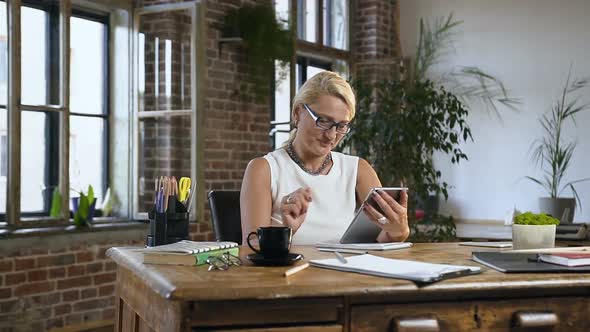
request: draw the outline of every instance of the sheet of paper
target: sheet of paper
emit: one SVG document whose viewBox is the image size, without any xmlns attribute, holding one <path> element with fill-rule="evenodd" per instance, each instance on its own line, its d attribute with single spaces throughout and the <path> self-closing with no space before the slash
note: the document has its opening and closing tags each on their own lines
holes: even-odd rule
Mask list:
<svg viewBox="0 0 590 332">
<path fill-rule="evenodd" d="M 465 266 L 427 263 L 415 261 L 391 259 L 369 254 L 346 257 L 346 264 L 335 258 L 316 260 L 311 260 L 310 263 L 313 266 L 345 271 L 395 278 L 417 281 L 418 282 L 432 282 L 455 276 L 475 274 L 480 272 L 480 267 L 474 266 Z"/>
</svg>

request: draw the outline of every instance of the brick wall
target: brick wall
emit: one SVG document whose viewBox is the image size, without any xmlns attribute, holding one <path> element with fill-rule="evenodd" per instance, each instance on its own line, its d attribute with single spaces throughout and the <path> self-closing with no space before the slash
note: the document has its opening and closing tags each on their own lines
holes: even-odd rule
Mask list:
<svg viewBox="0 0 590 332">
<path fill-rule="evenodd" d="M 145 78 L 144 91 L 140 91 L 139 102 L 139 110 L 145 112 L 191 110 L 191 83 L 190 79 L 191 65 L 190 43 L 191 33 L 191 11 L 184 10 L 147 14 L 142 16 L 139 29 L 143 37 L 143 49 L 145 54 L 142 67 Z M 139 124 L 139 174 L 144 190 L 140 190 L 140 211 L 149 211 L 153 205 L 153 195 L 154 179 L 162 175 L 179 177 L 191 175 L 191 116 L 183 115 L 170 117 L 141 118 Z M 166 68 L 167 55 L 170 57 L 170 68 Z M 170 84 L 166 81 L 169 74 Z"/>
<path fill-rule="evenodd" d="M 252 84 L 248 83 L 248 66 L 243 49 L 237 44 L 223 44 L 220 52 L 219 44 L 220 32 L 224 17 L 228 10 L 235 8 L 242 3 L 252 3 L 256 1 L 207 1 L 207 24 L 208 28 L 207 49 L 207 75 L 208 79 L 207 94 L 205 104 L 205 178 L 207 190 L 214 189 L 239 189 L 246 166 L 249 160 L 263 155 L 270 150 L 269 138 L 271 109 L 269 99 L 258 101 L 254 97 Z M 268 97 L 271 95 L 269 83 Z"/>
<path fill-rule="evenodd" d="M 248 65 L 244 51 L 239 44 L 224 44 L 220 47 L 219 42 L 224 15 L 229 10 L 249 1 L 224 0 L 226 1 L 206 1 L 206 22 L 208 31 L 206 43 L 207 68 L 206 73 L 207 81 L 204 109 L 197 112 L 204 112 L 204 166 L 205 190 L 218 189 L 240 189 L 244 171 L 249 160 L 267 153 L 270 149 L 268 134 L 270 127 L 270 98 L 263 100 L 255 100 L 252 84 L 248 82 Z M 141 199 L 144 203 L 144 211 L 150 208 L 152 198 L 149 189 L 153 187 L 153 177 L 160 175 L 183 175 L 190 174 L 190 152 L 185 151 L 190 144 L 183 133 L 190 132 L 188 117 L 177 121 L 155 120 L 143 121 L 140 160 L 140 173 L 144 180 L 146 195 Z M 175 14 L 176 19 L 169 20 L 170 14 L 152 14 L 149 21 L 141 28 L 146 32 L 146 59 L 154 60 L 149 51 L 153 51 L 153 37 L 158 35 L 161 40 L 171 38 L 173 45 L 181 44 L 176 41 L 187 41 L 186 36 L 170 35 L 171 31 L 191 31 L 179 26 L 179 14 Z M 154 63 L 146 61 L 146 96 L 153 93 L 153 74 Z M 157 108 L 161 110 L 168 106 L 161 101 L 145 97 L 145 110 Z M 185 71 L 185 82 L 189 82 L 190 67 L 174 66 L 173 80 L 181 74 L 175 71 Z M 166 3 L 166 1 L 146 1 L 137 1 L 138 6 Z M 184 162 L 179 168 L 168 163 L 180 157 Z M 163 46 L 159 46 L 159 62 L 163 63 Z M 170 136 L 155 136 L 158 131 L 166 131 Z M 162 78 L 164 69 L 161 63 L 158 67 Z M 177 97 L 181 90 L 174 87 L 173 91 Z M 183 151 L 175 151 L 178 145 L 182 145 Z M 183 108 L 190 108 L 190 99 L 188 104 L 182 104 Z M 204 222 L 210 223 L 207 215 Z"/>
<path fill-rule="evenodd" d="M 357 0 L 355 20 L 353 23 L 353 34 L 351 37 L 353 53 L 353 67 L 357 77 L 360 77 L 366 80 L 376 80 L 382 78 L 386 75 L 397 74 L 399 69 L 399 60 L 402 55 L 401 45 L 399 33 L 399 0 Z"/>
<path fill-rule="evenodd" d="M 28 249 L 13 251 L 0 251 L 0 331 L 20 331 L 41 330 L 95 320 L 112 319 L 114 315 L 114 297 L 115 265 L 103 255 L 110 246 L 143 245 L 143 233 L 124 239 L 74 244 L 67 243 L 58 249 L 44 249 L 54 238 L 49 238 L 31 245 Z M 204 115 L 204 159 L 206 189 L 239 189 L 245 168 L 249 160 L 264 154 L 270 150 L 268 134 L 271 110 L 269 100 L 257 101 L 249 91 L 253 90 L 247 79 L 248 67 L 243 49 L 237 44 L 224 44 L 219 53 L 220 30 L 225 13 L 244 2 L 237 0 L 207 1 L 207 82 Z M 380 68 L 378 61 L 398 56 L 400 51 L 394 39 L 398 31 L 389 24 L 398 13 L 397 1 L 357 0 L 355 33 L 351 38 L 355 63 L 366 63 L 374 73 Z M 164 172 L 184 175 L 190 169 L 185 156 L 189 155 L 186 142 L 188 127 L 186 119 L 143 121 L 142 165 L 147 188 L 153 188 L 148 179 Z M 148 101 L 142 107 L 164 107 L 168 105 L 186 107 L 186 100 L 179 97 L 183 89 L 189 97 L 188 87 L 173 86 L 170 98 Z M 213 239 L 209 220 L 191 224 L 191 238 L 195 240 Z M 191 72 L 180 66 L 181 61 L 175 58 L 173 82 L 181 75 Z M 153 27 L 166 29 L 180 21 L 168 18 L 168 22 Z M 160 4 L 175 1 L 137 1 L 137 5 Z M 171 39 L 182 41 L 185 36 L 169 35 Z M 145 204 L 149 207 L 150 199 L 146 193 Z M 82 236 L 77 233 L 72 236 L 78 239 Z M 146 86 L 146 92 L 155 87 Z"/>
<path fill-rule="evenodd" d="M 105 256 L 105 251 L 112 246 L 141 245 L 136 240 L 113 242 L 104 241 L 99 244 L 81 244 L 67 245 L 58 249 L 45 249 L 41 247 L 26 248 L 13 252 L 0 252 L 0 331 L 44 331 L 52 328 L 98 320 L 113 320 L 115 313 L 115 305 L 114 301 L 116 274 L 116 264 Z"/>
</svg>

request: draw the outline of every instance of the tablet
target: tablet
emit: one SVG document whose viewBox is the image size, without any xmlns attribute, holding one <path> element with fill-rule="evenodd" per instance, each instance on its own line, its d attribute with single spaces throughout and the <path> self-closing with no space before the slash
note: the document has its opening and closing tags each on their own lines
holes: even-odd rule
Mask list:
<svg viewBox="0 0 590 332">
<path fill-rule="evenodd" d="M 373 223 L 367 215 L 361 205 L 356 212 L 352 221 L 347 229 L 341 238 L 339 242 L 344 244 L 347 243 L 371 243 L 376 242 L 377 237 L 381 231 L 381 228 Z M 380 188 L 372 188 L 371 190 L 363 202 L 363 204 L 368 203 L 382 213 L 381 209 L 372 197 L 375 190 L 382 190 L 386 192 L 397 201 L 399 201 L 402 190 L 406 190 L 409 188 L 401 187 L 382 187 Z"/>
</svg>

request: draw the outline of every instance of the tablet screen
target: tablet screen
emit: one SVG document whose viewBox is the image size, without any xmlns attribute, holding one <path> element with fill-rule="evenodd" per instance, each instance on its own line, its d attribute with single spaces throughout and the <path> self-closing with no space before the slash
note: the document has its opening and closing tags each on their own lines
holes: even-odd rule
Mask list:
<svg viewBox="0 0 590 332">
<path fill-rule="evenodd" d="M 361 206 L 357 211 L 349 226 L 340 240 L 340 243 L 370 243 L 375 242 L 381 230 L 381 228 L 371 222 Z M 395 187 L 383 187 L 381 188 L 373 188 L 365 199 L 363 203 L 371 204 L 374 207 L 382 214 L 382 211 L 378 204 L 374 201 L 373 192 L 377 189 L 383 190 L 399 202 L 400 195 L 402 190 L 407 190 L 407 188 Z"/>
<path fill-rule="evenodd" d="M 366 203 L 369 204 L 382 214 L 384 212 L 383 211 L 377 202 L 375 201 L 374 196 L 374 192 L 377 190 L 385 191 L 387 193 L 395 200 L 399 203 L 400 201 L 401 191 L 403 190 L 407 190 L 407 188 L 393 187 L 384 187 L 380 188 L 373 188 L 370 192 L 365 200 Z"/>
</svg>

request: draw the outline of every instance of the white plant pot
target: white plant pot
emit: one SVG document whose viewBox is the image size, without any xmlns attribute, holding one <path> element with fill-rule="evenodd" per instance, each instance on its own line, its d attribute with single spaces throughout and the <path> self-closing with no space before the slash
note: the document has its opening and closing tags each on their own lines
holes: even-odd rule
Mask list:
<svg viewBox="0 0 590 332">
<path fill-rule="evenodd" d="M 515 250 L 526 249 L 553 248 L 555 243 L 556 225 L 526 225 L 512 224 L 512 233 L 513 249 Z"/>
</svg>

